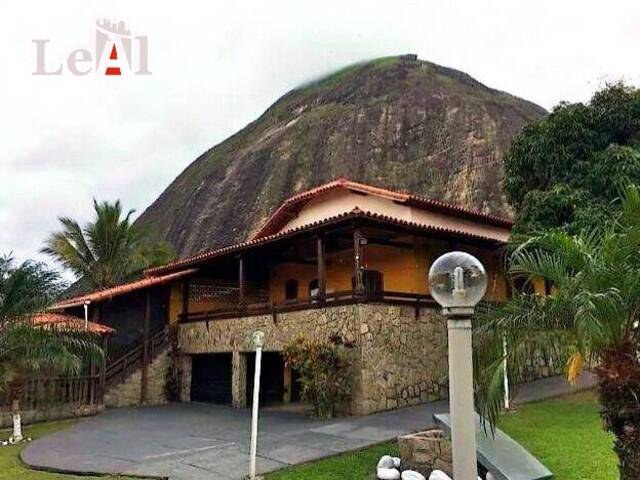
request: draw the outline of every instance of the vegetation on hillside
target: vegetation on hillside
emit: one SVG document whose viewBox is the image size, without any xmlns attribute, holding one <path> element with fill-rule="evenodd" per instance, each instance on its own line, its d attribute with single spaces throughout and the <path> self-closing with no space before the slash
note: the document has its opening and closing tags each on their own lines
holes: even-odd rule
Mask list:
<svg viewBox="0 0 640 480">
<path fill-rule="evenodd" d="M 94 200 L 95 218 L 82 228 L 77 221 L 67 217 L 58 218 L 63 229 L 55 233 L 48 238 L 42 251 L 56 260 L 64 267 L 74 273 L 83 287 L 88 290 L 105 288 L 122 283 L 140 276 L 144 269 L 166 263 L 174 257 L 173 248 L 166 242 L 151 241 L 145 230 L 133 224 L 131 220 L 134 210 L 129 210 L 124 216 L 120 202 L 98 202 Z"/>
<path fill-rule="evenodd" d="M 562 103 L 548 116 L 527 126 L 515 138 L 505 158 L 505 189 L 509 202 L 518 213 L 515 231 L 523 233 L 539 232 L 549 228 L 561 228 L 571 233 L 577 233 L 581 230 L 606 221 L 615 210 L 618 186 L 630 183 L 640 184 L 640 90 L 621 83 L 606 86 L 595 94 L 589 103 Z"/>
</svg>

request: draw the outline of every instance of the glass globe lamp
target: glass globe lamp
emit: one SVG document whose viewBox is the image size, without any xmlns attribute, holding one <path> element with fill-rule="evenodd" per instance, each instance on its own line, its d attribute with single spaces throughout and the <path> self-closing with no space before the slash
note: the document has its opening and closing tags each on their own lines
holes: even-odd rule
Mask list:
<svg viewBox="0 0 640 480">
<path fill-rule="evenodd" d="M 443 307 L 443 314 L 451 316 L 469 316 L 473 314 L 475 305 L 483 298 L 487 287 L 487 275 L 483 265 L 478 259 L 467 253 L 459 251 L 453 251 L 440 256 L 431 266 L 428 276 L 431 294 L 435 301 Z"/>
<path fill-rule="evenodd" d="M 259 348 L 263 347 L 264 343 L 265 335 L 262 331 L 255 331 L 252 335 L 251 340 L 254 346 L 254 347 Z"/>
</svg>

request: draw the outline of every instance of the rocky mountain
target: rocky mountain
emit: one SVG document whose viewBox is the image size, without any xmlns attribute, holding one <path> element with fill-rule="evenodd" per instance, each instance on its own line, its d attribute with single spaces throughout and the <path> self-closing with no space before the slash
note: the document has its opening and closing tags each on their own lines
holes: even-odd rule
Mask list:
<svg viewBox="0 0 640 480">
<path fill-rule="evenodd" d="M 304 85 L 285 94 L 260 117 L 234 135 L 207 151 L 187 167 L 140 217 L 137 223 L 149 228 L 157 237 L 172 242 L 179 257 L 246 239 L 282 200 L 297 192 L 342 177 L 439 199 L 499 215 L 511 214 L 501 187 L 503 176 L 503 155 L 512 136 L 526 124 L 546 114 L 544 109 L 532 103 L 486 86 L 464 73 L 418 59 L 413 55 L 402 55 L 350 66 L 318 81 Z"/>
</svg>

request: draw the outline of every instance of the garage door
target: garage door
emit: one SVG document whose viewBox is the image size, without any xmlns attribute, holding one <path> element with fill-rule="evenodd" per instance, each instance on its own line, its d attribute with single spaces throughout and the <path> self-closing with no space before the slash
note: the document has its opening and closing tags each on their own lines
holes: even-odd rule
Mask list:
<svg viewBox="0 0 640 480">
<path fill-rule="evenodd" d="M 282 355 L 276 352 L 264 352 L 262 358 L 260 392 L 260 406 L 282 403 L 284 395 L 284 361 Z M 251 406 L 253 399 L 253 387 L 255 367 L 255 353 L 247 353 L 247 404 Z"/>
<path fill-rule="evenodd" d="M 212 354 L 196 355 L 192 356 L 192 370 L 191 399 L 192 401 L 222 404 L 231 404 L 232 400 L 232 353 L 223 353 L 221 354 Z"/>
</svg>

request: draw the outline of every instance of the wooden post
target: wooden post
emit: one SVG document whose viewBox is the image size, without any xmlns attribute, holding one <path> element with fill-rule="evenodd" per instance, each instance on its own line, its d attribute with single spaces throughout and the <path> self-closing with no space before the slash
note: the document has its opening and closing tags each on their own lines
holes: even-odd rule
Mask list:
<svg viewBox="0 0 640 480">
<path fill-rule="evenodd" d="M 318 286 L 318 301 L 324 302 L 326 298 L 326 264 L 325 245 L 322 237 L 317 237 L 317 264 Z"/>
<path fill-rule="evenodd" d="M 189 312 L 190 287 L 190 280 L 185 280 L 183 284 L 182 291 L 182 312 L 183 320 L 187 320 Z"/>
<path fill-rule="evenodd" d="M 108 334 L 105 334 L 103 338 L 103 355 L 100 376 L 100 391 L 99 396 L 100 402 L 104 402 L 104 397 L 106 385 L 106 373 L 108 354 Z"/>
<path fill-rule="evenodd" d="M 145 312 L 143 326 L 143 360 L 141 380 L 141 404 L 145 404 L 148 399 L 148 378 L 149 356 L 149 335 L 150 313 L 150 290 L 147 290 L 145 297 Z"/>
<path fill-rule="evenodd" d="M 360 230 L 356 228 L 353 235 L 354 275 L 355 283 L 354 294 L 357 296 L 363 296 L 365 293 L 363 278 L 362 240 L 363 238 Z"/>
<path fill-rule="evenodd" d="M 246 298 L 246 268 L 244 256 L 240 255 L 238 258 L 238 264 L 239 272 L 238 270 L 239 296 L 239 302 L 242 306 L 245 302 Z"/>
</svg>

